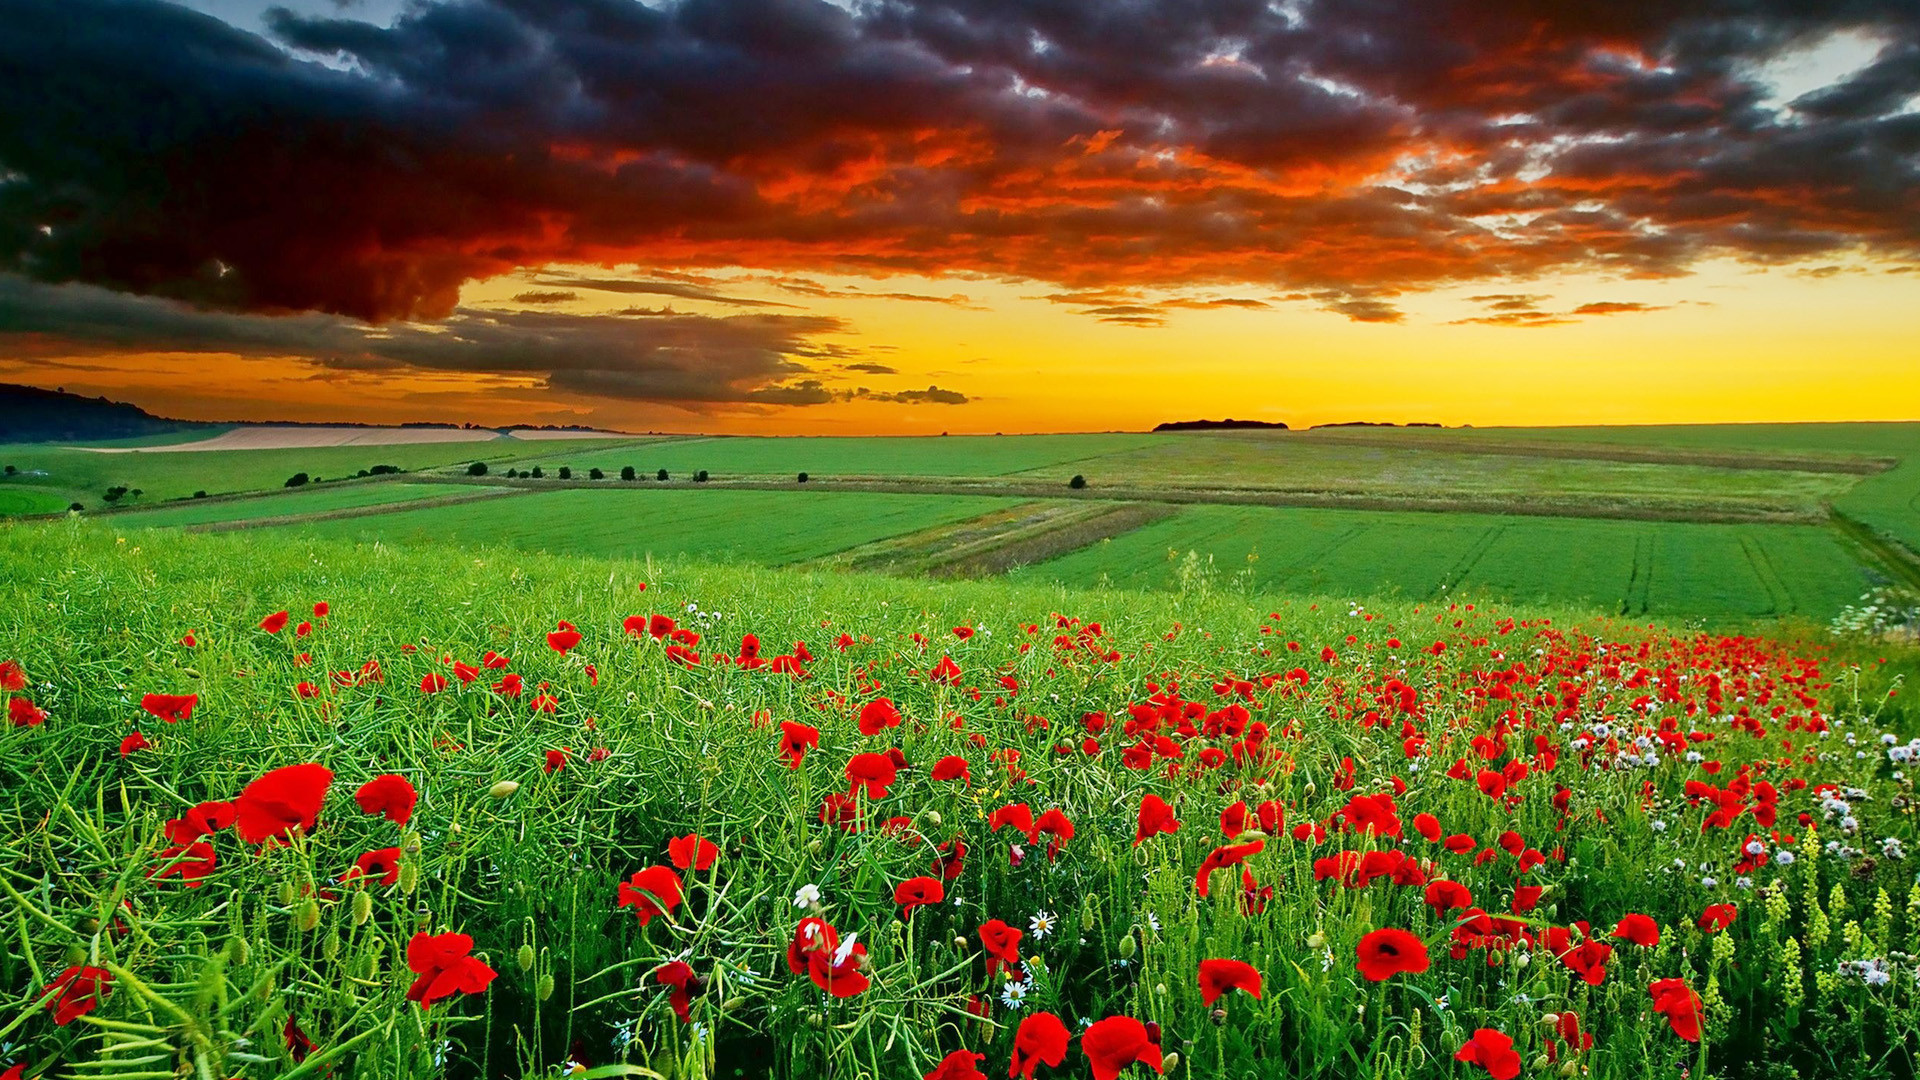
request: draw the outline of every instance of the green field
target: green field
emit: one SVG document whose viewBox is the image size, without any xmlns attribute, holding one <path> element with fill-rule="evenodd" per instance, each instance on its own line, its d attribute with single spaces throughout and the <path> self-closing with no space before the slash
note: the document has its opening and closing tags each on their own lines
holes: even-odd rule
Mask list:
<svg viewBox="0 0 1920 1080">
<path fill-rule="evenodd" d="M 705 468 L 715 477 L 790 477 L 804 471 L 821 480 L 852 476 L 877 477 L 1000 476 L 1039 469 L 1053 469 L 1062 481 L 1078 469 L 1077 462 L 1131 449 L 1156 445 L 1157 435 L 1134 434 L 901 437 L 727 437 L 674 439 L 647 445 L 597 451 L 575 443 L 553 443 L 525 461 L 541 465 L 549 475 L 564 464 L 579 474 L 596 465 L 614 476 L 628 464 L 647 477 L 664 467 L 677 478 Z"/>
<path fill-rule="evenodd" d="M 335 486 L 307 487 L 255 497 L 208 501 L 194 500 L 171 506 L 103 515 L 101 520 L 115 528 L 172 527 L 248 521 L 298 515 L 319 514 L 405 503 L 428 498 L 458 497 L 494 493 L 440 484 L 365 481 Z"/>
<path fill-rule="evenodd" d="M 1006 500 L 982 496 L 932 498 L 907 495 L 698 490 L 682 489 L 596 491 L 575 489 L 519 495 L 454 506 L 411 510 L 292 526 L 304 534 L 421 544 L 454 543 L 501 545 L 554 554 L 641 556 L 689 555 L 774 565 L 821 557 L 877 539 L 976 516 L 1002 505 Z"/>
<path fill-rule="evenodd" d="M 1237 580 L 1262 591 L 1308 592 L 1358 597 L 1387 593 L 1424 600 L 1453 596 L 1572 604 L 1620 614 L 1733 619 L 1798 615 L 1824 620 L 1858 597 L 1870 580 L 1832 531 L 1818 526 L 1726 525 L 1194 505 L 1175 516 L 1049 561 L 1014 571 L 1019 579 L 1054 581 L 1078 587 L 1165 588 L 1180 586 L 1179 567 L 1191 551 L 1222 585 Z"/>
</svg>

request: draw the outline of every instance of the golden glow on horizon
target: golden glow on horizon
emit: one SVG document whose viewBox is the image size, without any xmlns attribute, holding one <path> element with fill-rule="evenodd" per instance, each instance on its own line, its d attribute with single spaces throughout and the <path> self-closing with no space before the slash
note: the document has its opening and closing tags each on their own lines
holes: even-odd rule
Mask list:
<svg viewBox="0 0 1920 1080">
<path fill-rule="evenodd" d="M 1719 261 L 1684 279 L 1627 281 L 1576 277 L 1466 286 L 1391 298 L 1405 321 L 1362 324 L 1261 288 L 1186 290 L 1183 296 L 1257 298 L 1268 308 L 1167 309 L 1157 329 L 1108 324 L 1043 298 L 1053 287 L 982 279 L 808 277 L 835 295 L 823 297 L 781 290 L 763 272 L 714 272 L 715 292 L 794 306 L 760 308 L 569 287 L 580 299 L 556 304 L 515 304 L 517 293 L 569 289 L 517 274 L 467 286 L 462 306 L 603 314 L 638 306 L 717 316 L 755 312 L 830 315 L 844 320 L 847 330 L 819 341 L 850 351 L 844 360 L 805 360 L 830 389 L 892 392 L 938 385 L 974 399 L 960 406 L 850 400 L 806 407 L 713 406 L 702 409 L 561 394 L 543 389 L 543 378 L 429 371 L 326 369 L 305 360 L 196 354 L 39 355 L 0 361 L 0 377 L 134 401 L 157 413 L 200 419 L 584 423 L 629 430 L 799 434 L 910 434 L 1143 429 L 1163 420 L 1225 417 L 1284 421 L 1296 427 L 1343 420 L 1419 421 L 1476 426 L 1920 419 L 1920 336 L 1910 315 L 1917 277 L 1865 267 L 1826 276 Z M 1589 303 L 1637 303 L 1659 308 L 1536 327 L 1457 324 L 1490 310 L 1469 298 L 1493 294 L 1537 295 L 1542 312 L 1567 312 Z M 853 291 L 967 296 L 968 305 L 848 296 Z M 575 267 L 580 276 L 645 278 L 644 272 Z M 888 365 L 897 375 L 844 370 L 853 361 Z"/>
</svg>

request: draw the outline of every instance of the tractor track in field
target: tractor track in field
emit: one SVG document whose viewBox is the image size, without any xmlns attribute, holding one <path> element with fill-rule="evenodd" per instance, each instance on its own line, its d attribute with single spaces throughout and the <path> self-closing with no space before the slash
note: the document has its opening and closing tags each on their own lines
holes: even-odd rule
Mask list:
<svg viewBox="0 0 1920 1080">
<path fill-rule="evenodd" d="M 803 485 L 789 479 L 714 479 L 704 482 L 690 481 L 501 478 L 411 474 L 413 482 L 542 490 L 636 490 L 673 489 L 811 491 L 919 495 L 979 495 L 1034 499 L 1069 499 L 1181 505 L 1206 504 L 1516 516 L 1711 523 L 1823 524 L 1828 520 L 1822 510 L 1764 506 L 1712 505 L 1655 505 L 1623 497 L 1619 501 L 1573 500 L 1536 496 L 1510 498 L 1430 498 L 1343 492 L 1238 488 L 1224 489 L 1118 485 L 1071 489 L 1057 483 L 1011 482 L 1001 479 L 813 478 Z"/>
<path fill-rule="evenodd" d="M 1896 541 L 1887 537 L 1866 523 L 1835 510 L 1830 510 L 1830 524 L 1843 539 L 1864 556 L 1866 561 L 1884 571 L 1893 580 L 1915 589 L 1920 589 L 1920 558 Z"/>
</svg>

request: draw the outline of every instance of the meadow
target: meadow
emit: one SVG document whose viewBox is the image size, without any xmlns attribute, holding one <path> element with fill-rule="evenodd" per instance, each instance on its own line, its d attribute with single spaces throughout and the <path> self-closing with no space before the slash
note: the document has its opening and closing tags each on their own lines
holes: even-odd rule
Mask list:
<svg viewBox="0 0 1920 1080">
<path fill-rule="evenodd" d="M 545 557 L 510 548 L 367 546 L 285 532 L 189 535 L 84 520 L 0 529 L 0 903 L 0 1066 L 30 1077 L 985 1077 L 1673 1077 L 1910 1077 L 1920 1045 L 1920 910 L 1912 770 L 1920 718 L 1900 684 L 1917 670 L 1909 649 L 1682 632 L 1575 610 L 1305 594 L 1255 605 L 1227 591 L 1087 592 L 1013 582 L 946 583 L 689 561 Z"/>
</svg>

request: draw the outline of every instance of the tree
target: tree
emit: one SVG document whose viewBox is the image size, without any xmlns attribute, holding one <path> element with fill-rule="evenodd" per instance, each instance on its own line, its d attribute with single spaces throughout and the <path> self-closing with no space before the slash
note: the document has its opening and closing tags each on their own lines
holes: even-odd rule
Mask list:
<svg viewBox="0 0 1920 1080">
<path fill-rule="evenodd" d="M 602 469 L 596 467 L 592 467 L 589 473 L 589 479 L 594 480 L 601 480 L 605 479 L 605 474 Z"/>
<path fill-rule="evenodd" d="M 697 483 L 706 483 L 710 477 L 707 470 L 701 469 L 696 472 L 693 479 Z"/>
<path fill-rule="evenodd" d="M 562 480 L 570 480 L 572 476 L 570 467 L 566 466 L 562 466 L 558 471 L 558 478 Z"/>
<path fill-rule="evenodd" d="M 1083 475 L 1075 474 L 1069 482 L 1069 488 L 1075 490 L 1081 490 L 1086 488 L 1087 482 Z"/>
<path fill-rule="evenodd" d="M 656 479 L 663 482 L 667 481 L 670 479 L 668 471 L 664 468 L 657 470 Z"/>
<path fill-rule="evenodd" d="M 194 491 L 192 497 L 195 499 L 204 499 L 208 497 L 207 491 L 203 489 Z"/>
<path fill-rule="evenodd" d="M 487 464 L 483 461 L 475 461 L 468 467 L 467 474 L 474 477 L 486 476 L 489 470 Z"/>
<path fill-rule="evenodd" d="M 109 503 L 116 503 L 127 491 L 126 487 L 115 486 L 107 488 L 102 497 Z"/>
<path fill-rule="evenodd" d="M 634 481 L 636 478 L 636 471 L 634 467 L 629 465 L 622 468 L 620 476 L 621 480 L 626 481 Z"/>
<path fill-rule="evenodd" d="M 504 474 L 506 478 L 517 478 L 518 474 L 516 469 L 510 468 Z"/>
<path fill-rule="evenodd" d="M 542 468 L 536 465 L 531 471 L 530 475 L 534 478 L 543 478 L 544 476 Z"/>
<path fill-rule="evenodd" d="M 804 471 L 797 474 L 797 482 L 801 484 L 808 483 L 810 478 L 808 473 Z"/>
<path fill-rule="evenodd" d="M 82 503 L 76 501 L 71 503 L 68 509 L 71 512 L 81 512 L 84 508 Z"/>
<path fill-rule="evenodd" d="M 17 466 L 11 464 L 5 465 L 5 475 L 11 476 L 16 475 L 18 471 Z"/>
</svg>

